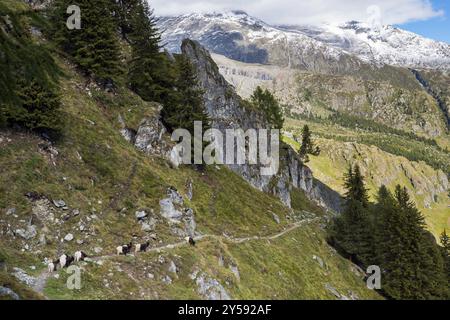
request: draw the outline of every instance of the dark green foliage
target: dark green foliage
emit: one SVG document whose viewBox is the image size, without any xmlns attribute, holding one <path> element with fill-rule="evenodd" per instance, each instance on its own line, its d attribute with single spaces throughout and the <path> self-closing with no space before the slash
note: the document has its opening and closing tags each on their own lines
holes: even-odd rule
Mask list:
<svg viewBox="0 0 450 320">
<path fill-rule="evenodd" d="M 62 119 L 60 111 L 61 104 L 59 95 L 52 89 L 43 86 L 34 80 L 28 83 L 24 80 L 20 84 L 16 91 L 16 95 L 20 102 L 14 105 L 8 105 L 0 106 L 0 112 L 3 116 L 6 124 L 15 124 L 28 129 L 38 131 L 48 131 L 52 133 L 59 133 L 62 128 Z"/>
<path fill-rule="evenodd" d="M 346 176 L 346 186 L 347 190 L 345 210 L 342 215 L 335 219 L 332 229 L 332 240 L 338 247 L 364 266 L 377 265 L 382 269 L 382 291 L 391 298 L 398 299 L 447 299 L 449 294 L 448 279 L 448 261 L 432 235 L 425 230 L 424 219 L 410 198 L 407 190 L 397 185 L 394 196 L 383 185 L 378 192 L 377 203 L 370 205 L 367 199 L 367 194 L 358 168 L 350 169 Z"/>
<path fill-rule="evenodd" d="M 0 97 L 0 126 L 18 125 L 24 128 L 36 130 L 48 130 L 56 134 L 61 128 L 60 103 L 55 84 L 60 72 L 49 51 L 45 46 L 36 44 L 29 33 L 28 21 L 34 22 L 34 17 L 27 16 L 28 12 L 12 12 L 0 4 Z"/>
<path fill-rule="evenodd" d="M 204 132 L 210 128 L 210 120 L 204 105 L 203 94 L 204 92 L 199 88 L 195 70 L 188 58 L 183 55 L 177 55 L 176 59 L 177 77 L 174 84 L 176 89 L 176 94 L 174 95 L 173 102 L 169 104 L 165 104 L 161 114 L 163 123 L 171 131 L 178 129 L 185 129 L 189 131 L 193 138 L 194 136 L 194 121 L 202 121 L 202 128 Z M 194 137 L 191 143 L 194 145 Z M 192 146 L 192 152 L 194 152 L 194 148 Z M 205 147 L 205 143 L 201 144 Z"/>
<path fill-rule="evenodd" d="M 444 250 L 445 248 L 450 255 L 450 238 L 447 234 L 445 229 L 440 236 L 440 239 L 442 246 L 443 244 Z"/>
<path fill-rule="evenodd" d="M 169 55 L 164 52 L 160 52 L 160 34 L 156 27 L 156 21 L 149 7 L 146 0 L 133 0 L 127 10 L 129 18 L 122 23 L 122 32 L 128 40 L 131 45 L 132 53 L 128 75 L 129 87 L 147 101 L 155 101 L 167 105 L 174 102 L 174 83 L 176 75 L 176 71 Z"/>
<path fill-rule="evenodd" d="M 47 48 L 34 42 L 28 30 L 26 21 L 28 17 L 26 12 L 22 13 L 12 12 L 0 3 L 0 93 L 0 104 L 17 102 L 17 98 L 15 94 L 19 81 L 37 79 L 44 85 L 48 85 L 57 80 L 59 74 L 59 70 Z"/>
<path fill-rule="evenodd" d="M 117 26 L 112 14 L 114 8 L 113 1 L 109 0 L 98 0 L 94 1 L 88 0 L 54 0 L 52 6 L 51 13 L 52 27 L 49 35 L 62 49 L 70 55 L 75 63 L 87 74 L 92 77 L 102 85 L 111 87 L 114 82 L 120 77 L 122 72 L 120 63 L 121 63 L 120 51 L 117 34 Z M 76 5 L 80 7 L 81 11 L 81 30 L 69 30 L 66 25 L 66 21 L 70 15 L 65 12 L 70 5 Z"/>
<path fill-rule="evenodd" d="M 354 169 L 350 166 L 345 178 L 345 186 L 347 190 L 345 197 L 345 208 L 342 214 L 336 221 L 333 231 L 333 237 L 338 246 L 341 248 L 353 258 L 364 264 L 370 264 L 373 255 L 374 245 L 373 240 L 372 227 L 368 211 L 368 199 L 367 190 L 364 185 L 364 180 L 357 165 Z"/>
<path fill-rule="evenodd" d="M 317 156 L 320 155 L 320 148 L 317 146 L 315 146 L 311 136 L 312 136 L 311 132 L 308 126 L 306 125 L 305 125 L 302 131 L 302 137 L 301 146 L 299 151 L 299 155 L 302 160 L 305 164 L 309 162 L 309 155 Z"/>
<path fill-rule="evenodd" d="M 271 125 L 273 129 L 281 129 L 284 123 L 284 119 L 282 113 L 279 103 L 272 93 L 266 89 L 264 90 L 258 86 L 255 90 L 253 94 L 250 99 L 252 104 L 258 109 L 264 112 L 270 125 Z"/>
</svg>

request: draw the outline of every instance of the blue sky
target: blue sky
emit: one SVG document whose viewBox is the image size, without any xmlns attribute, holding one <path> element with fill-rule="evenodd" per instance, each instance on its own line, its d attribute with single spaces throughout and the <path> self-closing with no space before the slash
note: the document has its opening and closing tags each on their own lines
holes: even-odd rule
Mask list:
<svg viewBox="0 0 450 320">
<path fill-rule="evenodd" d="M 424 21 L 412 22 L 398 25 L 398 27 L 402 28 L 433 39 L 443 41 L 450 43 L 450 0 L 433 0 L 432 3 L 434 9 L 444 11 L 444 16 L 432 18 L 428 20 Z"/>
</svg>

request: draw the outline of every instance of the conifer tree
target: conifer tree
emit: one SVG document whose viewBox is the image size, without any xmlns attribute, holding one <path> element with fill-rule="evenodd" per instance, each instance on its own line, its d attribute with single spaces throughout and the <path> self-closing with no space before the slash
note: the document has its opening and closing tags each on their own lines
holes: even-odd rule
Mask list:
<svg viewBox="0 0 450 320">
<path fill-rule="evenodd" d="M 131 60 L 128 75 L 128 79 L 130 88 L 147 101 L 155 101 L 166 105 L 174 103 L 174 85 L 176 74 L 176 70 L 168 54 L 161 52 L 160 42 L 161 38 L 160 34 L 156 26 L 156 20 L 146 0 L 132 0 L 132 5 L 128 4 L 127 12 L 128 18 L 122 22 L 122 32 L 128 40 L 131 46 Z"/>
<path fill-rule="evenodd" d="M 36 131 L 45 131 L 52 135 L 59 134 L 62 128 L 62 119 L 60 111 L 61 106 L 60 97 L 53 88 L 42 85 L 34 79 L 30 82 L 24 79 L 20 81 L 14 93 L 18 98 L 18 103 L 14 105 L 0 105 L 0 117 L 5 124 L 14 124 L 24 128 Z"/>
<path fill-rule="evenodd" d="M 373 260 L 374 254 L 374 245 L 373 232 L 369 215 L 367 190 L 364 185 L 364 180 L 357 165 L 354 169 L 350 166 L 345 177 L 345 186 L 347 190 L 345 197 L 345 208 L 342 214 L 336 220 L 333 229 L 333 235 L 334 239 L 341 248 L 354 259 L 358 260 L 361 264 L 367 265 Z"/>
<path fill-rule="evenodd" d="M 201 121 L 204 125 L 203 131 L 206 131 L 210 126 L 210 120 L 206 112 L 204 105 L 203 95 L 204 91 L 199 88 L 196 73 L 189 59 L 183 55 L 177 55 L 176 59 L 177 77 L 175 81 L 176 94 L 175 103 L 169 105 L 165 105 L 162 111 L 162 117 L 163 121 L 170 131 L 180 128 L 186 129 L 193 133 L 194 131 L 194 121 Z"/>
<path fill-rule="evenodd" d="M 445 267 L 444 262 L 433 237 L 424 230 L 424 220 L 420 213 L 410 199 L 407 189 L 397 186 L 395 192 L 395 202 L 393 207 L 383 213 L 383 222 L 377 227 L 382 228 L 376 233 L 384 235 L 383 240 L 379 245 L 383 253 L 376 258 L 383 271 L 383 290 L 392 297 L 398 299 L 435 299 L 442 298 L 446 295 L 445 280 Z"/>
<path fill-rule="evenodd" d="M 282 113 L 281 108 L 278 101 L 270 91 L 266 89 L 264 90 L 258 86 L 255 90 L 253 94 L 250 99 L 251 103 L 258 109 L 264 112 L 270 125 L 271 125 L 273 129 L 282 129 L 284 122 L 283 114 Z"/>
<path fill-rule="evenodd" d="M 308 155 L 318 156 L 320 153 L 320 149 L 317 145 L 316 147 L 313 141 L 312 142 L 311 132 L 308 125 L 305 125 L 302 131 L 302 137 L 301 146 L 299 151 L 299 155 L 302 160 L 305 164 L 309 162 L 309 157 Z"/>
<path fill-rule="evenodd" d="M 70 55 L 75 63 L 85 72 L 103 86 L 112 86 L 115 81 L 120 78 L 122 71 L 120 63 L 121 57 L 117 34 L 117 25 L 114 20 L 113 16 L 114 2 L 110 0 L 78 0 L 75 2 L 68 0 L 54 0 L 51 11 L 52 27 L 50 31 L 50 35 L 62 49 Z M 79 5 L 81 12 L 81 29 L 69 30 L 66 25 L 66 21 L 69 16 L 66 12 L 67 8 L 74 4 Z"/>
<path fill-rule="evenodd" d="M 450 254 L 450 238 L 447 234 L 445 229 L 441 234 L 440 236 L 440 240 L 442 245 L 446 251 Z"/>
<path fill-rule="evenodd" d="M 165 104 L 161 113 L 162 120 L 166 127 L 171 131 L 181 128 L 189 131 L 192 135 L 192 154 L 194 151 L 194 121 L 202 121 L 202 127 L 203 133 L 211 127 L 210 120 L 205 108 L 203 96 L 204 92 L 199 87 L 196 73 L 193 66 L 187 57 L 183 55 L 176 55 L 176 61 L 177 77 L 175 81 L 176 95 L 173 99 L 173 103 Z M 202 142 L 203 148 L 207 144 Z"/>
</svg>

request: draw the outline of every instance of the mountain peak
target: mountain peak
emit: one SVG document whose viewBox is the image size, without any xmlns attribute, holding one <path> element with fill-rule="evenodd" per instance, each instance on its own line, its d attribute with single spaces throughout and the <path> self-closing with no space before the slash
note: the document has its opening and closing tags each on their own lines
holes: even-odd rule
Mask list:
<svg viewBox="0 0 450 320">
<path fill-rule="evenodd" d="M 199 41 L 211 51 L 246 62 L 255 62 L 262 63 L 278 61 L 280 57 L 272 60 L 265 52 L 267 46 L 280 46 L 279 50 L 274 50 L 279 55 L 286 51 L 286 44 L 292 52 L 286 57 L 280 58 L 284 61 L 288 60 L 287 64 L 291 65 L 292 55 L 297 55 L 304 65 L 304 60 L 299 56 L 307 54 L 311 56 L 314 52 L 327 58 L 339 60 L 342 55 L 351 55 L 365 62 L 378 65 L 386 64 L 411 68 L 444 69 L 450 69 L 450 45 L 442 42 L 435 41 L 390 25 L 373 25 L 366 22 L 356 21 L 349 21 L 338 25 L 326 24 L 319 25 L 277 26 L 271 25 L 240 10 L 232 10 L 216 13 L 201 13 L 163 19 L 160 22 L 162 29 L 168 31 L 165 40 L 169 45 L 169 49 L 178 50 L 181 39 L 187 37 Z M 248 59 L 247 51 L 251 54 L 252 58 Z M 232 52 L 241 52 L 244 57 Z"/>
</svg>

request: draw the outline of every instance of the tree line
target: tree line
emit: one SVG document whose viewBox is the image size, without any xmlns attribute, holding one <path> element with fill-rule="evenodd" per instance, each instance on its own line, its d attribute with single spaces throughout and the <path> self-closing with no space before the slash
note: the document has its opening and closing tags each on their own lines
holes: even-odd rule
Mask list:
<svg viewBox="0 0 450 320">
<path fill-rule="evenodd" d="M 450 299 L 450 256 L 448 235 L 444 232 L 441 237 L 441 241 L 444 247 L 439 246 L 432 234 L 426 230 L 424 218 L 411 200 L 407 189 L 398 185 L 392 194 L 385 186 L 380 187 L 375 204 L 370 202 L 361 169 L 357 166 L 350 166 L 345 176 L 345 186 L 346 190 L 343 213 L 335 218 L 329 232 L 330 243 L 338 249 L 342 254 L 364 268 L 375 264 L 381 268 L 382 286 L 381 292 L 388 297 L 396 299 Z"/>
<path fill-rule="evenodd" d="M 146 0 L 76 0 L 54 0 L 44 14 L 46 22 L 43 26 L 44 34 L 53 47 L 33 51 L 45 53 L 50 61 L 55 51 L 75 64 L 79 72 L 107 91 L 114 92 L 119 88 L 126 87 L 134 92 L 144 100 L 161 103 L 163 107 L 161 114 L 162 121 L 170 132 L 178 128 L 185 128 L 193 133 L 194 121 L 202 121 L 205 130 L 209 129 L 211 121 L 208 116 L 203 103 L 203 92 L 198 85 L 196 72 L 188 58 L 180 54 L 173 55 L 162 49 L 161 42 L 161 34 L 157 27 L 157 20 Z M 10 96 L 15 98 L 15 103 L 0 103 L 1 109 L 0 124 L 19 126 L 27 129 L 49 131 L 59 135 L 64 127 L 61 99 L 58 89 L 58 77 L 54 78 L 51 86 L 47 84 L 44 77 L 23 68 L 10 73 L 16 75 L 16 79 L 0 79 L 2 85 L 15 84 Z M 269 91 L 258 87 L 248 103 L 264 112 L 269 123 L 274 128 L 281 129 L 284 121 L 278 101 Z M 69 30 L 66 25 L 68 17 L 67 8 L 74 4 L 80 7 L 81 13 L 81 29 Z M 31 48 L 16 58 L 17 64 L 26 59 L 25 54 L 32 50 L 33 42 L 26 27 L 19 30 L 29 38 L 27 43 Z M 14 48 L 5 51 L 8 55 L 8 59 L 0 60 L 1 66 L 8 67 L 8 61 L 14 57 Z M 8 45 L 7 38 L 0 32 L 2 48 L 5 41 Z M 39 70 L 39 62 L 32 67 Z"/>
</svg>

